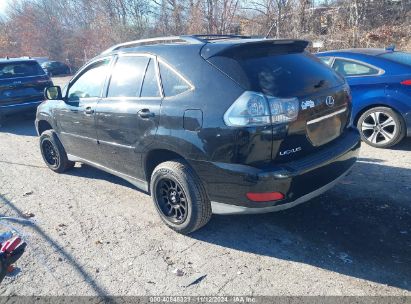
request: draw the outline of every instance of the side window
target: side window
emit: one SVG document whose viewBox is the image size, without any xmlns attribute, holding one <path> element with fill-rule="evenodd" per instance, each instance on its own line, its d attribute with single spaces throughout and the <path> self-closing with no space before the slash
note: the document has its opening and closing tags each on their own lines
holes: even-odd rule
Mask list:
<svg viewBox="0 0 411 304">
<path fill-rule="evenodd" d="M 332 57 L 319 57 L 320 60 L 324 63 L 329 66 L 331 66 L 332 61 Z"/>
<path fill-rule="evenodd" d="M 140 97 L 140 93 L 143 80 L 149 59 L 150 58 L 138 56 L 124 56 L 118 58 L 112 73 L 111 79 L 108 92 L 108 97 Z"/>
<path fill-rule="evenodd" d="M 164 93 L 166 97 L 173 96 L 183 93 L 192 89 L 192 86 L 180 75 L 170 67 L 164 63 L 160 62 L 160 71 L 162 82 Z"/>
<path fill-rule="evenodd" d="M 108 69 L 109 59 L 102 61 L 97 63 L 88 68 L 88 70 L 81 75 L 69 88 L 69 100 L 77 100 L 81 98 L 88 98 L 99 97 L 105 80 Z"/>
<path fill-rule="evenodd" d="M 158 81 L 155 69 L 155 61 L 151 58 L 145 75 L 141 92 L 141 97 L 161 97 L 160 91 L 159 90 Z"/>
<path fill-rule="evenodd" d="M 379 73 L 380 72 L 376 69 L 366 65 L 360 64 L 360 63 L 348 60 L 341 59 L 337 59 L 334 61 L 333 68 L 334 70 L 344 76 L 356 76 L 375 75 Z"/>
</svg>

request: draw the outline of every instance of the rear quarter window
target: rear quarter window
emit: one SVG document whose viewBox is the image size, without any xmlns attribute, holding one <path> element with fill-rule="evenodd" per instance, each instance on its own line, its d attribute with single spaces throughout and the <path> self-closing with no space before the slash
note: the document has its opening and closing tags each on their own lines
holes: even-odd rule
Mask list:
<svg viewBox="0 0 411 304">
<path fill-rule="evenodd" d="M 319 89 L 330 88 L 338 86 L 344 83 L 343 78 L 335 73 L 332 69 L 323 64 L 318 58 L 306 52 L 301 53 L 279 54 L 269 54 L 266 56 L 253 56 L 237 58 L 219 57 L 213 57 L 209 60 L 221 70 L 236 81 L 246 89 L 263 93 L 267 95 L 279 97 L 289 97 L 309 95 L 314 93 Z"/>
<path fill-rule="evenodd" d="M 173 68 L 164 62 L 160 61 L 159 65 L 164 95 L 167 97 L 175 96 L 183 93 L 192 89 L 193 87 L 180 73 Z"/>
<path fill-rule="evenodd" d="M 341 59 L 336 59 L 333 65 L 333 69 L 337 72 L 344 76 L 366 76 L 377 75 L 381 72 L 379 70 L 368 65 L 364 64 L 362 64 L 359 62 L 349 60 Z"/>
<path fill-rule="evenodd" d="M 45 73 L 43 69 L 41 67 L 37 62 L 11 62 L 9 63 L 0 63 L 0 79 L 15 78 L 22 77 L 39 76 L 43 76 Z"/>
</svg>

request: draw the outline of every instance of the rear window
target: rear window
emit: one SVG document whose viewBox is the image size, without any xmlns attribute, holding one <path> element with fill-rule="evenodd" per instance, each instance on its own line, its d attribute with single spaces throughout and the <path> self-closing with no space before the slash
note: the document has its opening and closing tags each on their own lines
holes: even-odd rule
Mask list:
<svg viewBox="0 0 411 304">
<path fill-rule="evenodd" d="M 8 63 L 0 63 L 0 79 L 15 78 L 22 77 L 35 76 L 44 75 L 45 73 L 44 71 L 37 62 L 12 62 Z"/>
<path fill-rule="evenodd" d="M 318 89 L 331 88 L 343 84 L 344 80 L 331 69 L 325 65 L 317 58 L 306 52 L 301 53 L 279 54 L 270 54 L 266 56 L 254 56 L 237 58 L 237 59 L 225 57 L 211 57 L 210 61 L 229 76 L 235 80 L 246 89 L 263 93 L 270 96 L 283 97 L 303 96 L 315 93 Z"/>
<path fill-rule="evenodd" d="M 408 66 L 411 66 L 411 53 L 399 52 L 394 52 L 390 53 L 386 53 L 379 55 L 382 57 Z"/>
</svg>

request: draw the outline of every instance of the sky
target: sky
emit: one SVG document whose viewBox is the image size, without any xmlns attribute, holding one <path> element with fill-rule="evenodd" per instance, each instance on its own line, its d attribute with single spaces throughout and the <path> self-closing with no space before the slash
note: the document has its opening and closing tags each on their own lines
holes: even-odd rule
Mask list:
<svg viewBox="0 0 411 304">
<path fill-rule="evenodd" d="M 12 1 L 10 0 L 0 0 L 0 15 L 4 15 L 6 6 L 7 6 L 8 2 Z"/>
</svg>

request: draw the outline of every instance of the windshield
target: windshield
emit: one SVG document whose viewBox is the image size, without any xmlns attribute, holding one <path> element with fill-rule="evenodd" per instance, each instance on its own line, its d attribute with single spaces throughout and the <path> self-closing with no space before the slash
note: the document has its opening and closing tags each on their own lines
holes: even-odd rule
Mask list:
<svg viewBox="0 0 411 304">
<path fill-rule="evenodd" d="M 0 79 L 16 78 L 21 77 L 35 76 L 44 75 L 45 73 L 44 71 L 37 62 L 10 62 L 5 63 L 0 63 Z"/>
<path fill-rule="evenodd" d="M 385 53 L 380 55 L 382 57 L 408 66 L 411 66 L 411 53 L 401 52 L 393 52 L 389 53 Z"/>
<path fill-rule="evenodd" d="M 279 97 L 285 97 L 302 96 L 312 94 L 321 89 L 335 87 L 344 83 L 344 80 L 331 69 L 325 65 L 317 58 L 305 52 L 299 53 L 284 54 L 261 56 L 252 56 L 236 59 L 225 57 L 216 57 L 210 58 L 210 61 L 247 89 L 265 93 L 263 94 Z"/>
</svg>

